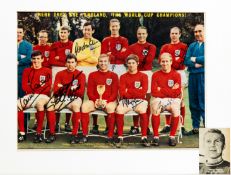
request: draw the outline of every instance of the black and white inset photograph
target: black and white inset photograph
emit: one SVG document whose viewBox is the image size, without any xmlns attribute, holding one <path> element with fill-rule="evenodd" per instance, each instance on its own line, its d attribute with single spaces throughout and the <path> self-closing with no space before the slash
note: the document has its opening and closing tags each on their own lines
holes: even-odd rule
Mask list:
<svg viewBox="0 0 231 175">
<path fill-rule="evenodd" d="M 230 174 L 230 129 L 228 128 L 200 128 L 199 143 L 199 153 L 200 159 L 199 164 L 200 174 Z"/>
</svg>

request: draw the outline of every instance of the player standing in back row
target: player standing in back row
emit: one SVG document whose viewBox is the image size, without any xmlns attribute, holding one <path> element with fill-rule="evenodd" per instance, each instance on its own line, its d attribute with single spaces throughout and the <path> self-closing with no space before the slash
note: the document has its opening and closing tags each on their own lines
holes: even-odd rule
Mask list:
<svg viewBox="0 0 231 175">
<path fill-rule="evenodd" d="M 188 80 L 185 72 L 185 68 L 184 61 L 187 49 L 187 45 L 184 43 L 180 41 L 181 33 L 181 32 L 180 28 L 176 27 L 172 27 L 170 30 L 170 36 L 171 42 L 167 44 L 163 45 L 160 51 L 160 55 L 165 52 L 170 53 L 172 57 L 172 69 L 177 70 L 178 74 L 179 72 L 181 76 L 181 82 L 182 92 L 184 89 L 188 84 Z M 185 104 L 183 99 L 182 98 L 180 111 L 182 118 L 182 133 L 184 136 L 187 132 L 185 128 L 184 129 L 185 113 Z M 159 132 L 164 133 L 165 133 L 170 131 L 171 117 L 170 115 L 166 115 L 166 120 L 165 127 Z"/>
<path fill-rule="evenodd" d="M 138 70 L 143 72 L 150 76 L 148 76 L 148 90 L 146 95 L 146 99 L 149 103 L 151 97 L 151 93 L 150 95 L 151 89 L 151 84 L 152 68 L 152 64 L 155 57 L 156 51 L 156 46 L 146 41 L 146 40 L 148 36 L 147 28 L 143 26 L 139 26 L 137 30 L 137 37 L 138 41 L 130 46 L 129 45 L 129 49 L 131 52 L 139 57 L 139 61 Z M 139 132 L 139 116 L 133 116 L 133 118 L 134 126 L 131 126 L 130 133 L 131 134 L 138 134 Z M 147 110 L 148 122 L 148 126 L 149 126 L 150 109 L 150 105 L 149 104 Z M 148 133 L 150 133 L 150 129 L 148 128 Z"/>
</svg>

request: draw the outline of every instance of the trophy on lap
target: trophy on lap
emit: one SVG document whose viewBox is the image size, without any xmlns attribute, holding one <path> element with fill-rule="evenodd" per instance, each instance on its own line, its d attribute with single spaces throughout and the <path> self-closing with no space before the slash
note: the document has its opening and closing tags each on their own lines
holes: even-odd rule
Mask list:
<svg viewBox="0 0 231 175">
<path fill-rule="evenodd" d="M 97 91 L 99 95 L 99 103 L 100 105 L 96 108 L 101 109 L 105 108 L 105 100 L 102 100 L 102 96 L 105 91 L 105 85 L 97 85 Z"/>
</svg>

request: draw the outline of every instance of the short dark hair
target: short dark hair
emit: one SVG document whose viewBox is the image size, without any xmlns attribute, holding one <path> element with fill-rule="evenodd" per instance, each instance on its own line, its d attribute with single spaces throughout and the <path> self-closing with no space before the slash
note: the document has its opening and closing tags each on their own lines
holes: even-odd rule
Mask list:
<svg viewBox="0 0 231 175">
<path fill-rule="evenodd" d="M 139 60 L 139 57 L 138 56 L 134 54 L 130 54 L 126 59 L 126 63 L 128 63 L 129 60 L 135 60 L 138 64 Z"/>
<path fill-rule="evenodd" d="M 66 57 L 66 62 L 70 59 L 74 59 L 77 63 L 77 59 L 75 54 L 69 53 Z"/>
<path fill-rule="evenodd" d="M 42 52 L 38 50 L 34 50 L 31 55 L 31 58 L 33 58 L 33 57 L 41 55 L 42 57 Z"/>
<path fill-rule="evenodd" d="M 95 31 L 95 26 L 94 25 L 91 21 L 88 21 L 84 23 L 83 27 L 88 26 L 90 25 L 93 31 L 94 29 Z"/>
<path fill-rule="evenodd" d="M 223 133 L 222 134 L 221 130 L 217 129 L 208 129 L 210 130 L 206 131 L 204 135 L 204 139 L 205 139 L 205 135 L 209 133 L 215 133 L 220 135 L 221 136 L 221 140 L 223 144 L 222 147 L 222 151 L 224 149 L 225 143 L 225 137 Z"/>
<path fill-rule="evenodd" d="M 22 24 L 18 24 L 17 28 L 19 28 L 23 29 L 24 32 L 24 26 Z"/>
</svg>

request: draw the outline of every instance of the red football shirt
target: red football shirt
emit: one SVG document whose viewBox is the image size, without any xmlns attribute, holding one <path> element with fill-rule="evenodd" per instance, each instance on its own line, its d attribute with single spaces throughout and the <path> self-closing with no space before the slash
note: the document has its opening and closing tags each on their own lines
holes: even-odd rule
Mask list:
<svg viewBox="0 0 231 175">
<path fill-rule="evenodd" d="M 58 96 L 63 96 L 61 95 L 70 96 L 76 96 L 82 98 L 84 95 L 85 85 L 86 79 L 85 75 L 82 71 L 76 70 L 72 72 L 69 72 L 66 68 L 65 70 L 58 72 L 56 75 L 54 83 L 54 94 Z M 75 90 L 71 90 L 71 86 L 73 86 L 76 85 L 79 87 Z M 64 87 L 59 87 L 58 84 L 64 85 L 62 86 Z"/>
<path fill-rule="evenodd" d="M 154 72 L 152 76 L 151 93 L 153 97 L 166 98 L 180 98 L 181 92 L 181 78 L 179 73 L 172 69 L 169 73 L 166 73 L 161 70 Z M 179 88 L 175 89 L 172 89 L 172 87 L 177 83 L 179 84 Z M 158 90 L 158 87 L 160 87 L 160 90 Z"/>
<path fill-rule="evenodd" d="M 143 71 L 152 70 L 152 63 L 155 57 L 156 53 L 156 46 L 152 44 L 147 42 L 143 44 L 139 44 L 138 42 L 129 46 L 129 48 L 131 52 L 139 57 L 139 64 L 138 69 L 139 71 Z"/>
<path fill-rule="evenodd" d="M 145 99 L 146 94 L 148 89 L 148 79 L 147 75 L 143 73 L 138 71 L 136 74 L 131 74 L 128 72 L 122 75 L 121 74 L 119 88 L 120 97 L 123 99 Z"/>
<path fill-rule="evenodd" d="M 117 37 L 113 37 L 109 36 L 109 37 L 104 38 L 102 42 L 101 53 L 104 54 L 108 54 L 106 53 L 111 52 L 110 59 L 110 63 L 113 64 L 125 64 L 125 60 L 129 54 L 128 45 L 128 40 L 124 37 L 121 36 Z M 122 52 L 122 48 L 126 48 L 126 51 Z"/>
<path fill-rule="evenodd" d="M 99 95 L 97 91 L 97 85 L 105 85 L 105 91 L 102 96 L 103 101 L 104 100 L 107 100 L 107 103 L 112 102 L 116 100 L 118 95 L 118 75 L 113 72 L 109 71 L 105 72 L 97 71 L 90 73 L 88 80 L 87 92 L 89 99 L 95 102 L 97 98 L 98 99 L 99 99 Z"/>
<path fill-rule="evenodd" d="M 163 45 L 160 51 L 160 55 L 165 52 L 167 52 L 171 54 L 173 59 L 172 66 L 175 70 L 183 70 L 185 69 L 184 60 L 187 50 L 187 45 L 184 43 L 180 42 L 176 44 L 167 44 Z M 177 59 L 175 58 L 180 57 Z"/>
<path fill-rule="evenodd" d="M 42 54 L 42 56 L 44 59 L 43 63 L 42 64 L 43 67 L 46 67 L 51 68 L 49 61 L 50 53 L 50 46 L 48 45 L 37 45 L 33 46 L 33 48 L 34 52 L 35 50 L 39 50 Z"/>
<path fill-rule="evenodd" d="M 50 57 L 49 61 L 51 66 L 56 66 L 65 67 L 66 59 L 67 54 L 72 53 L 72 48 L 73 42 L 71 41 L 69 41 L 65 43 L 59 41 L 57 42 L 56 42 L 51 45 L 50 52 Z M 57 56 L 59 56 L 59 59 L 57 60 L 54 58 Z"/>
<path fill-rule="evenodd" d="M 52 77 L 51 74 L 51 69 L 44 67 L 39 68 L 41 69 L 27 68 L 23 71 L 22 80 L 22 88 L 26 93 L 27 94 L 44 94 L 49 96 L 51 88 Z"/>
</svg>

